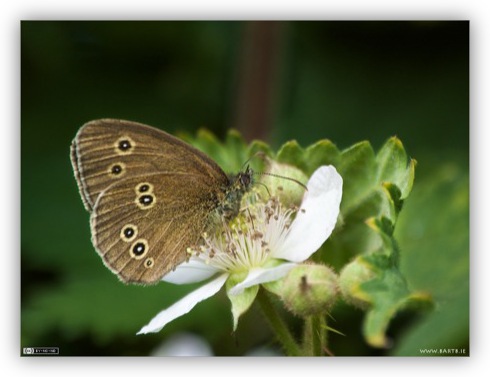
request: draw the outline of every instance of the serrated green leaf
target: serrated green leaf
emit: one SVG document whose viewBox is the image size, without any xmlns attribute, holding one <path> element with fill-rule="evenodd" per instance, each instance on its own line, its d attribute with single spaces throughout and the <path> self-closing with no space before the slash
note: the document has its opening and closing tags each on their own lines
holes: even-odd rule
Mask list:
<svg viewBox="0 0 490 377">
<path fill-rule="evenodd" d="M 388 218 L 384 217 L 380 217 L 378 218 L 371 218 L 366 221 L 367 224 L 374 230 L 378 233 L 383 236 L 389 236 L 386 238 L 390 238 L 392 236 L 394 228 L 393 224 Z"/>
<path fill-rule="evenodd" d="M 378 250 L 382 245 L 382 241 L 378 234 L 368 227 L 365 222 L 351 222 L 335 232 L 326 242 L 314 255 L 316 261 L 327 263 L 335 268 L 339 270 L 354 257 L 361 254 L 367 254 Z"/>
<path fill-rule="evenodd" d="M 379 182 L 387 182 L 397 185 L 401 190 L 404 197 L 408 196 L 413 183 L 414 168 L 414 164 L 409 160 L 402 143 L 397 137 L 392 137 L 381 148 L 376 157 L 377 170 L 376 175 L 376 180 Z"/>
<path fill-rule="evenodd" d="M 241 169 L 248 159 L 247 145 L 239 132 L 232 129 L 228 131 L 224 145 L 229 159 L 230 158 L 234 161 L 234 165 L 240 165 Z"/>
<path fill-rule="evenodd" d="M 215 152 L 220 144 L 219 140 L 216 137 L 213 133 L 206 129 L 198 130 L 196 138 L 194 138 L 193 143 L 195 147 L 199 149 L 205 153 L 210 155 Z"/>
<path fill-rule="evenodd" d="M 392 236 L 393 230 L 393 225 L 389 219 L 382 217 L 368 219 L 366 222 L 381 239 L 382 245 L 379 249 L 358 259 L 370 272 L 367 280 L 357 285 L 352 286 L 346 294 L 353 299 L 348 301 L 357 306 L 356 302 L 364 302 L 369 303 L 366 314 L 363 327 L 363 333 L 366 340 L 373 347 L 385 347 L 389 344 L 385 334 L 391 320 L 398 311 L 423 303 L 420 307 L 427 307 L 427 303 L 431 302 L 430 296 L 425 292 L 411 292 L 406 281 L 398 267 L 399 261 L 399 253 L 397 244 Z M 349 276 L 348 281 L 356 281 L 356 276 Z M 344 282 L 345 276 L 341 275 L 341 281 Z"/>
<path fill-rule="evenodd" d="M 205 129 L 200 129 L 197 133 L 196 137 L 190 140 L 189 139 L 189 143 L 207 155 L 216 162 L 220 165 L 225 172 L 236 172 L 238 169 L 231 165 L 228 156 L 230 152 L 225 149 L 222 143 L 218 140 L 214 134 Z"/>
<path fill-rule="evenodd" d="M 304 151 L 297 142 L 298 141 L 293 140 L 285 143 L 281 147 L 277 153 L 276 160 L 281 163 L 288 164 L 295 166 L 299 168 L 303 171 L 307 171 L 307 166 L 304 159 Z"/>
<path fill-rule="evenodd" d="M 366 309 L 363 333 L 367 342 L 374 347 L 383 347 L 387 345 L 386 331 L 392 318 L 398 311 L 408 307 L 408 303 L 416 302 L 418 298 L 425 297 L 423 292 L 411 292 L 402 274 L 399 270 L 399 248 L 393 234 L 398 217 L 403 206 L 403 199 L 407 197 L 413 184 L 415 161 L 409 162 L 402 144 L 397 138 L 390 138 L 376 156 L 369 142 L 361 142 L 341 152 L 338 169 L 344 181 L 343 195 L 341 209 L 342 225 L 327 242 L 321 253 L 327 262 L 341 267 L 341 255 L 363 255 L 356 260 L 362 260 L 369 265 L 367 270 L 375 272 L 375 277 L 366 282 L 351 287 L 348 302 Z M 350 276 L 348 281 L 356 282 L 355 276 Z M 356 273 L 355 267 L 349 274 Z"/>
<path fill-rule="evenodd" d="M 416 289 L 429 292 L 437 305 L 437 309 L 420 318 L 399 341 L 393 351 L 394 355 L 422 356 L 420 349 L 429 348 L 460 348 L 469 346 L 469 294 L 470 264 L 469 255 L 470 251 L 469 220 L 469 174 L 459 166 L 452 163 L 438 166 L 430 171 L 426 179 L 415 186 L 412 195 L 405 205 L 396 228 L 395 234 L 402 248 L 400 267 L 410 285 Z"/>
<path fill-rule="evenodd" d="M 262 141 L 257 140 L 253 140 L 248 147 L 248 155 L 251 157 L 257 154 L 262 153 L 266 156 L 273 159 L 274 153 L 271 148 L 268 144 Z"/>
<path fill-rule="evenodd" d="M 205 153 L 211 158 L 216 161 L 227 174 L 236 174 L 239 170 L 243 168 L 243 164 L 248 160 L 247 148 L 246 144 L 238 132 L 234 130 L 230 130 L 227 135 L 226 139 L 224 143 L 220 142 L 214 135 L 205 129 L 198 130 L 197 137 L 189 141 L 193 146 Z"/>
<path fill-rule="evenodd" d="M 390 214 L 392 215 L 388 217 L 393 221 L 391 222 L 396 222 L 397 217 L 402 208 L 403 204 L 403 202 L 401 199 L 401 192 L 399 188 L 394 184 L 386 182 L 381 185 L 385 189 L 394 210 L 394 211 L 395 212 Z"/>
<path fill-rule="evenodd" d="M 226 136 L 225 144 L 230 147 L 233 148 L 241 148 L 246 144 L 245 141 L 239 131 L 238 131 L 234 129 L 229 129 Z"/>
<path fill-rule="evenodd" d="M 249 161 L 252 168 L 257 172 L 264 172 L 267 167 L 268 160 L 274 158 L 274 153 L 269 145 L 264 142 L 257 140 L 253 140 L 250 144 L 247 149 L 247 155 L 250 160 Z"/>
<path fill-rule="evenodd" d="M 368 142 L 360 142 L 342 152 L 338 170 L 344 181 L 343 188 L 343 194 L 341 206 L 341 210 L 344 216 L 346 215 L 361 202 L 364 198 L 375 185 L 375 157 L 374 152 L 371 146 Z"/>
<path fill-rule="evenodd" d="M 337 166 L 339 162 L 340 157 L 340 153 L 336 146 L 329 140 L 321 140 L 306 148 L 304 155 L 304 160 L 306 163 L 307 168 L 306 173 L 307 175 L 311 175 L 316 169 L 323 165 L 330 165 Z"/>
<path fill-rule="evenodd" d="M 411 159 L 407 168 L 405 174 L 401 175 L 399 180 L 398 187 L 400 188 L 401 194 L 401 199 L 406 199 L 410 193 L 412 189 L 415 177 L 415 169 L 417 162 L 415 159 Z"/>
<path fill-rule="evenodd" d="M 380 188 L 371 190 L 354 208 L 353 207 L 344 219 L 347 223 L 358 222 L 362 222 L 371 217 L 379 217 L 383 216 L 389 218 L 394 222 L 396 219 L 397 212 L 393 201 L 387 191 Z"/>
<path fill-rule="evenodd" d="M 415 294 L 410 292 L 406 282 L 398 269 L 394 267 L 386 268 L 386 266 L 377 266 L 379 271 L 376 277 L 362 284 L 359 289 L 371 304 L 364 321 L 363 328 L 364 337 L 371 346 L 383 348 L 389 345 L 386 335 L 386 331 L 391 320 L 395 315 L 399 311 L 420 302 L 424 308 L 431 301 L 429 296 L 422 292 Z M 378 257 L 378 262 L 382 260 Z M 386 258 L 385 262 L 389 261 Z"/>
<path fill-rule="evenodd" d="M 415 160 L 409 161 L 402 144 L 398 138 L 390 138 L 376 156 L 369 142 L 361 142 L 339 153 L 337 149 L 330 141 L 324 140 L 312 145 L 304 150 L 294 141 L 284 144 L 278 154 L 278 160 L 296 166 L 310 174 L 320 165 L 329 164 L 336 166 L 343 179 L 343 194 L 339 224 L 335 232 L 315 256 L 315 260 L 322 260 L 340 268 L 349 259 L 355 255 L 364 255 L 377 273 L 376 277 L 367 283 L 359 285 L 353 293 L 358 299 L 371 303 L 366 315 L 364 330 L 365 339 L 372 345 L 378 347 L 386 345 L 385 333 L 393 316 L 423 294 L 409 290 L 403 277 L 399 270 L 399 249 L 393 235 L 398 216 L 403 206 L 403 201 L 408 195 L 413 185 Z"/>
</svg>

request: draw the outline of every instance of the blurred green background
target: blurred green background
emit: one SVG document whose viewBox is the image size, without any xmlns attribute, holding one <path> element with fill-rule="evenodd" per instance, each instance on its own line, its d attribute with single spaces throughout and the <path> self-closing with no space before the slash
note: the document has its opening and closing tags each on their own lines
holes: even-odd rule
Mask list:
<svg viewBox="0 0 490 377">
<path fill-rule="evenodd" d="M 389 136 L 398 135 L 410 155 L 418 161 L 414 188 L 401 214 L 396 233 L 402 253 L 401 268 L 412 288 L 431 292 L 437 304 L 428 314 L 404 313 L 396 317 L 389 329 L 394 347 L 382 351 L 368 347 L 361 337 L 362 312 L 338 304 L 333 313 L 330 325 L 346 335 L 331 334 L 329 347 L 335 355 L 419 355 L 419 347 L 469 348 L 469 22 L 230 22 L 201 21 L 129 22 L 52 22 L 22 21 L 21 32 L 21 346 L 58 346 L 62 355 L 149 355 L 176 333 L 187 332 L 204 337 L 215 355 L 245 355 L 260 347 L 275 349 L 267 325 L 255 307 L 242 318 L 236 334 L 232 334 L 229 300 L 222 293 L 198 305 L 191 313 L 178 319 L 156 335 L 134 336 L 137 331 L 162 309 L 196 287 L 164 284 L 152 287 L 125 286 L 105 268 L 91 245 L 88 217 L 79 196 L 69 160 L 69 146 L 79 127 L 88 120 L 106 117 L 132 120 L 159 127 L 169 132 L 194 132 L 203 126 L 223 138 L 229 128 L 237 128 L 248 141 L 260 137 L 275 148 L 294 138 L 304 147 L 324 137 L 331 140 L 342 150 L 363 139 L 371 142 L 376 151 Z"/>
</svg>

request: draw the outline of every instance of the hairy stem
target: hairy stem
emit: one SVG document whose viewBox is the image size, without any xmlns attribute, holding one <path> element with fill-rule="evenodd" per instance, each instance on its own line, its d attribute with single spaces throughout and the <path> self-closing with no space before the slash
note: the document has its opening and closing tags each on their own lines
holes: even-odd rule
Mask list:
<svg viewBox="0 0 490 377">
<path fill-rule="evenodd" d="M 300 348 L 288 328 L 286 324 L 280 316 L 273 304 L 267 292 L 260 288 L 257 298 L 262 310 L 277 338 L 283 347 L 288 356 L 299 356 L 302 354 Z"/>
</svg>

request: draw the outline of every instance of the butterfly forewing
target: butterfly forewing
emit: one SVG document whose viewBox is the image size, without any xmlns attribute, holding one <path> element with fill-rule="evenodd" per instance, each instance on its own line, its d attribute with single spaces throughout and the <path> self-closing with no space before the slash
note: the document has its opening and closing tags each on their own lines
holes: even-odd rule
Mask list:
<svg viewBox="0 0 490 377">
<path fill-rule="evenodd" d="M 134 176 L 166 172 L 183 175 L 192 174 L 198 174 L 204 179 L 210 179 L 212 184 L 218 183 L 226 186 L 228 179 L 226 175 L 217 164 L 203 153 L 174 137 L 160 130 L 138 123 L 127 121 L 108 119 L 91 121 L 82 127 L 73 141 L 71 151 L 71 157 L 80 192 L 87 210 L 91 211 L 99 194 L 115 182 Z"/>
</svg>

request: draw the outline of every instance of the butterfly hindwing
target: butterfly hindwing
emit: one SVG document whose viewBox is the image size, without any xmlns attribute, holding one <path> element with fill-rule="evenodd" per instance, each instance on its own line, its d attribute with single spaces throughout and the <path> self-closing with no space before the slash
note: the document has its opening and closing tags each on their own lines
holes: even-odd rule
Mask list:
<svg viewBox="0 0 490 377">
<path fill-rule="evenodd" d="M 202 182 L 189 176 L 183 177 L 168 174 L 155 174 L 150 176 L 129 178 L 110 187 L 99 196 L 91 216 L 91 225 L 94 245 L 108 267 L 116 273 L 124 282 L 135 282 L 147 284 L 154 283 L 187 257 L 186 251 L 188 247 L 196 245 L 209 224 L 209 217 L 216 207 L 215 194 L 206 189 Z M 168 193 L 180 193 L 176 199 Z M 196 189 L 202 194 L 196 196 Z"/>
</svg>

